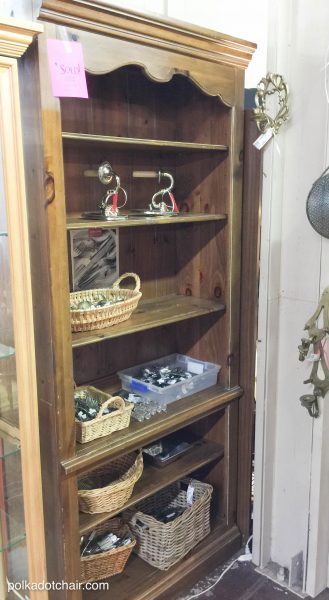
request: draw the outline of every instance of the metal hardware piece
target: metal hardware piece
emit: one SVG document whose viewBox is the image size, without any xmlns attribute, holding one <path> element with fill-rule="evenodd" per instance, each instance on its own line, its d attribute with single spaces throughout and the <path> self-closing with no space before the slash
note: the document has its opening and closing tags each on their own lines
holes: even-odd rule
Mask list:
<svg viewBox="0 0 329 600">
<path fill-rule="evenodd" d="M 312 361 L 312 367 L 310 377 L 303 384 L 311 383 L 314 387 L 313 394 L 305 394 L 300 397 L 300 402 L 308 411 L 311 417 L 318 418 L 320 413 L 319 410 L 318 399 L 321 395 L 323 399 L 329 390 L 329 376 L 328 355 L 324 348 L 329 334 L 329 286 L 323 292 L 317 308 L 315 312 L 306 323 L 304 328 L 308 333 L 309 338 L 302 338 L 301 343 L 298 347 L 299 353 L 299 360 L 304 361 L 308 356 L 312 345 L 313 347 L 313 354 L 317 355 L 318 359 Z M 323 328 L 318 327 L 318 320 L 322 312 Z M 320 364 L 321 366 L 323 377 L 319 377 L 318 372 Z"/>
<path fill-rule="evenodd" d="M 159 171 L 158 176 L 158 180 L 160 184 L 162 178 L 169 178 L 169 183 L 168 187 L 161 189 L 153 195 L 151 202 L 149 206 L 150 212 L 154 212 L 162 214 L 171 213 L 178 213 L 178 210 L 172 190 L 174 185 L 174 179 L 172 175 L 167 172 Z M 164 199 L 168 195 L 171 204 L 167 204 Z M 157 200 L 159 196 L 161 199 L 159 203 Z"/>
<path fill-rule="evenodd" d="M 110 185 L 114 181 L 114 187 L 107 190 L 102 199 L 100 204 L 100 208 L 104 216 L 107 220 L 110 219 L 121 218 L 120 216 L 119 209 L 126 205 L 127 199 L 126 191 L 122 188 L 119 176 L 114 171 L 111 165 L 106 161 L 99 166 L 98 172 L 99 180 L 105 185 Z M 123 203 L 118 206 L 118 200 L 120 191 L 123 196 Z"/>
<path fill-rule="evenodd" d="M 307 395 L 302 395 L 300 398 L 301 405 L 307 409 L 310 416 L 315 418 L 319 417 L 318 394 L 317 395 L 313 394 L 305 394 Z"/>
<path fill-rule="evenodd" d="M 262 78 L 257 87 L 255 98 L 256 108 L 253 109 L 254 117 L 258 128 L 260 132 L 265 133 L 268 129 L 272 129 L 274 134 L 277 134 L 281 125 L 289 118 L 288 96 L 289 94 L 287 85 L 284 81 L 282 75 L 272 73 L 268 73 L 266 77 Z M 274 118 L 268 114 L 266 104 L 266 98 L 276 93 L 278 94 L 278 111 Z"/>
</svg>

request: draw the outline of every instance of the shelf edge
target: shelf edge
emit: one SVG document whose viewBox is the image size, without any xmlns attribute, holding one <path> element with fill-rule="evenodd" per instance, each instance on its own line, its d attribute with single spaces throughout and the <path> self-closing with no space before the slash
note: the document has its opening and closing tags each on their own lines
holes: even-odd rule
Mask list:
<svg viewBox="0 0 329 600">
<path fill-rule="evenodd" d="M 116 333 L 113 325 L 109 330 L 108 336 L 104 332 L 108 330 L 95 330 L 93 337 L 93 331 L 89 332 L 86 332 L 86 337 L 75 339 L 73 332 L 72 337 L 72 348 L 81 347 L 103 342 L 107 340 L 134 334 L 139 332 L 146 331 L 173 324 L 212 314 L 218 314 L 218 317 L 226 312 L 226 306 L 220 303 L 214 303 L 213 307 L 206 308 L 197 310 L 193 313 L 188 314 L 180 312 L 174 316 L 163 318 L 160 320 L 147 323 L 142 323 L 124 331 Z M 134 314 L 130 319 L 134 320 Z M 80 332 L 75 335 L 79 336 Z"/>
<path fill-rule="evenodd" d="M 123 443 L 118 443 L 112 450 L 108 445 L 108 441 L 106 437 L 100 438 L 99 442 L 103 443 L 96 455 L 92 448 L 89 454 L 88 452 L 81 456 L 76 455 L 62 460 L 61 465 L 63 477 L 75 476 L 84 472 L 90 471 L 99 465 L 123 455 L 136 450 L 142 446 L 179 429 L 215 412 L 239 397 L 243 394 L 243 390 L 238 386 L 228 389 L 224 389 L 219 386 L 215 386 L 215 393 L 192 410 L 182 410 L 181 413 L 173 413 L 157 423 L 151 422 L 141 428 L 133 438 L 127 442 Z M 195 395 L 195 397 L 203 393 L 201 392 Z M 193 398 L 193 395 L 187 398 Z"/>
<path fill-rule="evenodd" d="M 94 142 L 99 143 L 117 144 L 128 147 L 130 146 L 147 147 L 151 148 L 157 147 L 165 149 L 190 150 L 194 151 L 227 152 L 229 146 L 221 144 L 211 144 L 187 142 L 166 140 L 148 139 L 112 136 L 62 131 L 62 140 Z"/>
</svg>

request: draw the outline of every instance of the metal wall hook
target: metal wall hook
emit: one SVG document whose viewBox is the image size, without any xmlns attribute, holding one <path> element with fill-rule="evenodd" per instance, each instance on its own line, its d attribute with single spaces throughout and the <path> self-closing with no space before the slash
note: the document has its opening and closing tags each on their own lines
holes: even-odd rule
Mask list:
<svg viewBox="0 0 329 600">
<path fill-rule="evenodd" d="M 120 178 L 114 171 L 109 162 L 103 162 L 98 169 L 98 175 L 101 182 L 105 185 L 109 185 L 114 181 L 114 187 L 107 190 L 102 199 L 100 205 L 100 207 L 106 217 L 119 217 L 119 209 L 124 207 L 127 201 L 127 192 L 122 188 Z M 123 202 L 119 206 L 118 202 L 120 191 L 123 196 Z"/>
<path fill-rule="evenodd" d="M 174 179 L 172 175 L 168 172 L 164 172 L 160 170 L 158 173 L 158 180 L 160 184 L 162 178 L 169 178 L 169 185 L 165 188 L 161 189 L 152 196 L 150 207 L 150 210 L 156 209 L 162 212 L 178 212 L 178 210 L 172 192 L 174 185 Z M 166 194 L 169 198 L 171 204 L 167 204 L 164 198 L 165 198 Z M 158 203 L 156 200 L 159 196 L 161 199 Z"/>
</svg>

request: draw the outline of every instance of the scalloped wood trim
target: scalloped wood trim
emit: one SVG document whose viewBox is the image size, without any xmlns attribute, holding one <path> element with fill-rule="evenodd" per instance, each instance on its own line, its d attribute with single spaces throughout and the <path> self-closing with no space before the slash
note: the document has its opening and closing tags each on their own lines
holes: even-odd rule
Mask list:
<svg viewBox="0 0 329 600">
<path fill-rule="evenodd" d="M 43 31 L 43 24 L 31 22 L 15 19 L 17 18 L 7 19 L 0 18 L 0 55 L 12 58 L 17 58 L 21 57 L 32 42 L 35 36 Z"/>
<path fill-rule="evenodd" d="M 154 47 L 159 47 L 192 57 L 218 63 L 222 63 L 237 67 L 241 69 L 246 69 L 256 48 L 256 44 L 205 29 L 172 20 L 165 20 L 106 5 L 102 0 L 96 2 L 85 0 L 43 0 L 39 16 L 43 20 L 71 27 L 85 30 Z"/>
</svg>

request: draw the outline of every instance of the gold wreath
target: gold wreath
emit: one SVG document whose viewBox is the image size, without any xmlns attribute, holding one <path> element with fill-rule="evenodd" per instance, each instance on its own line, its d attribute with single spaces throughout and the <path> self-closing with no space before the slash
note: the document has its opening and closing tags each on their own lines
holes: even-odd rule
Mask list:
<svg viewBox="0 0 329 600">
<path fill-rule="evenodd" d="M 253 109 L 254 117 L 258 128 L 263 134 L 269 127 L 273 129 L 274 134 L 276 134 L 281 126 L 289 117 L 288 96 L 288 86 L 284 81 L 282 76 L 278 74 L 269 73 L 266 78 L 262 78 L 257 87 L 255 98 L 256 108 Z M 266 97 L 275 93 L 278 93 L 279 110 L 274 119 L 266 113 Z"/>
</svg>

